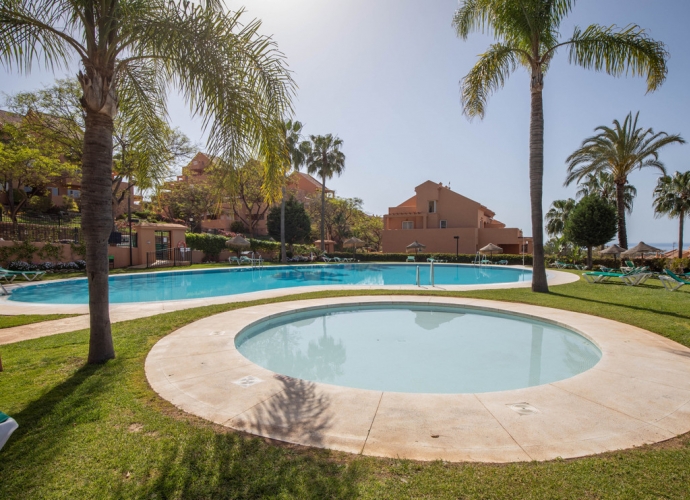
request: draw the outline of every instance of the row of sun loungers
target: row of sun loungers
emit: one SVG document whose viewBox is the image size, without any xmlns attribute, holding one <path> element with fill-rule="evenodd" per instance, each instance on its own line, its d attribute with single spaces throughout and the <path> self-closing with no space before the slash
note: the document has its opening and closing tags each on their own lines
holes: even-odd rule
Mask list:
<svg viewBox="0 0 690 500">
<path fill-rule="evenodd" d="M 628 265 L 621 268 L 622 272 L 617 272 L 613 269 L 602 267 L 603 271 L 589 272 L 583 273 L 583 278 L 589 283 L 594 284 L 607 282 L 616 277 L 628 286 L 635 286 L 643 284 L 650 278 L 656 275 L 646 267 L 639 268 Z M 678 275 L 669 269 L 665 269 L 663 274 L 659 274 L 658 277 L 664 287 L 668 291 L 675 291 L 686 285 L 690 285 L 690 276 L 684 275 Z"/>
</svg>

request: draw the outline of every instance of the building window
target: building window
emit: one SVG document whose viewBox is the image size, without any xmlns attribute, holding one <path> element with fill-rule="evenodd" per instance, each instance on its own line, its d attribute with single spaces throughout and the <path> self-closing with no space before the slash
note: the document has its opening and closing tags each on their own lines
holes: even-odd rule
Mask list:
<svg viewBox="0 0 690 500">
<path fill-rule="evenodd" d="M 445 220 L 441 220 L 440 223 L 440 228 L 443 229 L 447 228 L 447 221 Z"/>
<path fill-rule="evenodd" d="M 79 198 L 80 196 L 80 191 L 78 190 L 67 189 L 67 195 L 73 198 Z"/>
<path fill-rule="evenodd" d="M 436 213 L 436 200 L 430 200 L 429 203 L 428 212 L 431 213 Z"/>
<path fill-rule="evenodd" d="M 58 196 L 58 188 L 56 187 L 49 187 L 48 190 L 51 194 L 53 196 Z"/>
<path fill-rule="evenodd" d="M 402 229 L 414 229 L 414 222 L 412 221 L 403 221 L 402 224 Z"/>
</svg>

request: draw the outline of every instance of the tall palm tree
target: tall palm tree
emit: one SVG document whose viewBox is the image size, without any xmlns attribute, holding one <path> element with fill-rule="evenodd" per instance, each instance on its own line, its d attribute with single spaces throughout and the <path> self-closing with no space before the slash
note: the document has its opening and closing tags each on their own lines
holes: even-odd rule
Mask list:
<svg viewBox="0 0 690 500">
<path fill-rule="evenodd" d="M 181 92 L 194 114 L 202 117 L 209 130 L 209 150 L 227 165 L 240 164 L 242 159 L 258 152 L 268 160 L 267 192 L 275 193 L 282 176 L 283 150 L 282 117 L 291 111 L 290 102 L 294 87 L 282 55 L 271 40 L 258 34 L 260 21 L 241 21 L 242 11 L 227 12 L 219 0 L 205 0 L 200 4 L 181 0 L 3 0 L 0 4 L 0 64 L 26 74 L 36 64 L 49 69 L 66 68 L 75 59 L 81 68 L 77 75 L 82 92 L 81 103 L 85 113 L 84 144 L 82 162 L 82 224 L 86 250 L 90 319 L 89 363 L 99 363 L 115 357 L 109 314 L 107 241 L 112 228 L 111 185 L 113 158 L 113 123 L 120 100 L 127 100 L 136 110 L 129 109 L 142 123 L 166 116 L 166 96 L 171 86 Z"/>
<path fill-rule="evenodd" d="M 587 174 L 579 183 L 580 188 L 576 193 L 578 198 L 583 198 L 587 196 L 594 195 L 605 199 L 614 205 L 617 203 L 616 194 L 616 185 L 611 173 L 604 171 L 600 171 L 596 173 Z M 624 201 L 625 209 L 629 215 L 632 211 L 634 198 L 637 194 L 636 188 L 629 184 L 624 185 Z"/>
<path fill-rule="evenodd" d="M 330 134 L 323 136 L 310 135 L 311 146 L 307 154 L 306 163 L 309 174 L 316 175 L 322 179 L 322 199 L 320 232 L 321 236 L 321 252 L 325 251 L 325 227 L 326 179 L 329 179 L 336 175 L 340 176 L 345 168 L 345 155 L 340 149 L 343 143 L 341 139 Z"/>
<path fill-rule="evenodd" d="M 534 245 L 534 256 L 532 290 L 538 292 L 548 292 L 544 260 L 542 195 L 543 173 L 543 147 L 544 124 L 542 93 L 544 86 L 544 76 L 559 48 L 568 48 L 569 62 L 616 76 L 624 74 L 646 76 L 648 92 L 657 89 L 667 77 L 666 59 L 668 55 L 662 43 L 652 40 L 639 26 L 631 25 L 621 30 L 610 27 L 592 25 L 583 30 L 577 26 L 569 39 L 561 39 L 559 29 L 562 21 L 574 6 L 575 0 L 463 0 L 452 21 L 459 37 L 466 39 L 471 32 L 491 33 L 499 41 L 491 45 L 461 82 L 461 97 L 464 113 L 469 117 L 483 118 L 487 101 L 492 93 L 503 86 L 510 74 L 520 65 L 530 73 L 531 110 L 529 170 L 532 226 Z"/>
<path fill-rule="evenodd" d="M 552 204 L 552 208 L 546 213 L 546 231 L 548 235 L 554 237 L 562 234 L 569 216 L 576 204 L 576 200 L 569 198 L 566 200 L 555 200 Z"/>
<path fill-rule="evenodd" d="M 679 218 L 678 253 L 678 258 L 682 258 L 683 254 L 683 242 L 684 220 L 690 213 L 690 171 L 682 173 L 677 172 L 672 176 L 663 176 L 659 178 L 658 183 L 654 191 L 654 199 L 653 203 L 656 216 L 666 215 Z"/>
<path fill-rule="evenodd" d="M 307 153 L 310 147 L 308 142 L 301 140 L 301 132 L 303 127 L 302 122 L 289 120 L 285 122 L 285 136 L 286 146 L 289 154 L 291 171 L 298 171 L 305 162 Z M 281 216 L 281 260 L 283 263 L 287 262 L 285 234 L 285 216 L 286 188 L 285 183 L 282 187 Z"/>
<path fill-rule="evenodd" d="M 584 140 L 580 148 L 571 154 L 567 159 L 568 166 L 565 186 L 580 180 L 589 174 L 595 174 L 602 171 L 610 173 L 616 186 L 616 198 L 618 217 L 618 237 L 620 246 L 627 249 L 627 236 L 625 216 L 625 188 L 629 176 L 633 171 L 644 168 L 653 168 L 665 175 L 666 173 L 663 163 L 659 160 L 659 149 L 673 143 L 686 143 L 679 135 L 670 135 L 664 132 L 655 133 L 652 128 L 644 129 L 638 126 L 639 111 L 633 118 L 632 112 L 628 114 L 622 124 L 617 120 L 613 120 L 613 127 L 599 126 L 594 130 L 600 133 Z"/>
</svg>

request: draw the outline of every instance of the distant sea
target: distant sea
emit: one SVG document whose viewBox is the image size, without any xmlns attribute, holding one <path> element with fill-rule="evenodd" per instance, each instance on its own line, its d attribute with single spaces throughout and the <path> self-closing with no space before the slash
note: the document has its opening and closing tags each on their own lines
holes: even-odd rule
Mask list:
<svg viewBox="0 0 690 500">
<path fill-rule="evenodd" d="M 666 243 L 644 242 L 652 246 L 661 249 L 665 251 L 669 251 L 677 248 L 677 242 Z M 635 245 L 640 242 L 634 242 L 629 239 L 629 244 L 631 247 Z M 687 248 L 689 242 L 684 242 L 684 248 Z"/>
</svg>

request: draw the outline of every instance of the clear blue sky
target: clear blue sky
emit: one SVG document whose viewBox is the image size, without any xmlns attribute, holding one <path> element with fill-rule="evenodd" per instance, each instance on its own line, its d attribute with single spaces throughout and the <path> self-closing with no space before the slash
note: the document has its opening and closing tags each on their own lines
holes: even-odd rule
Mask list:
<svg viewBox="0 0 690 500">
<path fill-rule="evenodd" d="M 226 2 L 230 9 L 245 5 L 247 18 L 263 19 L 263 33 L 273 35 L 287 58 L 299 88 L 296 103 L 296 118 L 304 123 L 307 134 L 335 133 L 343 139 L 347 161 L 344 175 L 329 182 L 339 196 L 363 198 L 366 211 L 381 214 L 413 195 L 413 187 L 428 179 L 451 184 L 451 188 L 494 209 L 498 219 L 531 235 L 529 214 L 528 163 L 529 90 L 527 73 L 521 68 L 511 77 L 505 88 L 491 97 L 485 119 L 469 122 L 461 113 L 458 84 L 490 42 L 488 37 L 473 34 L 466 43 L 456 38 L 450 22 L 458 4 L 456 0 L 247 0 Z M 690 2 L 678 0 L 579 0 L 561 29 L 564 35 L 570 34 L 574 25 L 637 23 L 666 44 L 671 54 L 668 80 L 655 94 L 647 94 L 643 78 L 615 78 L 569 65 L 566 52 L 559 53 L 546 78 L 544 94 L 545 108 L 545 159 L 544 204 L 545 212 L 553 200 L 575 195 L 576 187 L 564 188 L 565 159 L 595 127 L 639 110 L 642 124 L 690 138 L 689 106 L 690 54 L 686 32 L 690 11 Z M 639 191 L 629 223 L 629 242 L 677 242 L 677 220 L 654 219 L 651 204 L 657 173 L 636 171 L 630 179 Z M 4 93 L 50 84 L 50 73 L 35 71 L 29 78 L 0 73 Z M 196 141 L 204 139 L 196 120 L 191 120 L 181 99 L 171 99 L 171 121 Z M 690 170 L 690 145 L 669 147 L 661 154 L 669 172 Z"/>
</svg>

